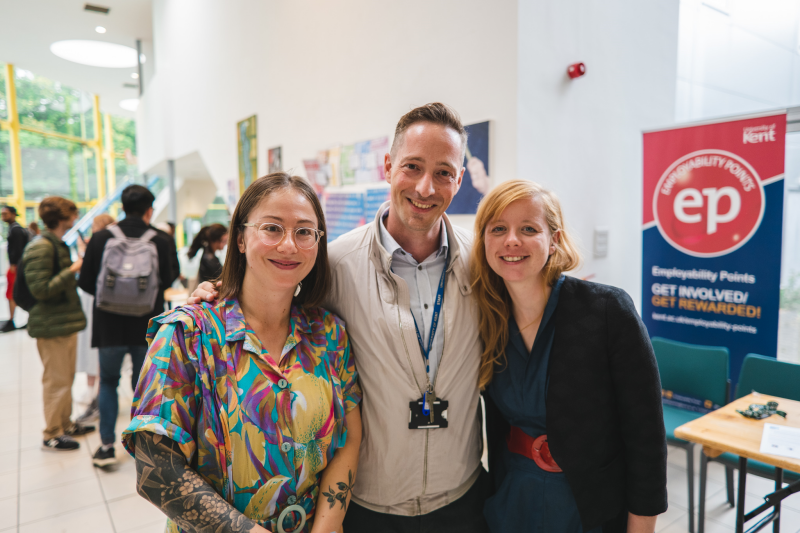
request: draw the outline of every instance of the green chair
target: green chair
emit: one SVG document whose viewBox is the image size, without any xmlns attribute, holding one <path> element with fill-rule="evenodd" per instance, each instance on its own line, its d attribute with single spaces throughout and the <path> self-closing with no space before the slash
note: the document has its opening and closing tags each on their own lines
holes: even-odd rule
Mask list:
<svg viewBox="0 0 800 533">
<path fill-rule="evenodd" d="M 662 389 L 710 401 L 720 406 L 727 403 L 729 395 L 729 353 L 727 348 L 695 345 L 654 337 L 651 341 L 659 367 Z M 694 444 L 675 437 L 674 432 L 676 428 L 703 415 L 697 412 L 664 405 L 664 421 L 668 444 L 686 449 L 687 460 L 689 532 L 694 533 L 694 463 L 693 454 Z M 732 470 L 730 474 L 732 481 Z"/>
<path fill-rule="evenodd" d="M 756 354 L 748 354 L 743 361 L 739 382 L 736 388 L 736 399 L 741 398 L 755 391 L 761 393 L 797 401 L 800 401 L 800 364 L 786 362 Z M 724 453 L 715 458 L 709 458 L 702 454 L 700 469 L 699 533 L 704 532 L 706 486 L 708 462 L 713 461 L 725 465 L 727 473 L 739 468 L 739 456 L 729 453 Z M 748 460 L 746 473 L 776 481 L 776 491 L 784 483 L 800 480 L 800 474 L 787 471 L 782 473 L 781 479 L 777 479 L 776 467 L 753 460 Z M 728 479 L 728 501 L 731 506 L 735 506 L 732 494 L 732 474 Z M 780 509 L 776 507 L 777 516 L 773 523 L 773 532 L 780 532 L 779 513 Z"/>
</svg>

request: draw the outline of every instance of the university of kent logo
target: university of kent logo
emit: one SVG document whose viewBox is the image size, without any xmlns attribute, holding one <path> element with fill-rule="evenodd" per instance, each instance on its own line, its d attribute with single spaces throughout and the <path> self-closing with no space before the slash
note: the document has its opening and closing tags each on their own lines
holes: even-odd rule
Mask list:
<svg viewBox="0 0 800 533">
<path fill-rule="evenodd" d="M 761 181 L 755 170 L 744 160 L 735 154 L 726 151 L 710 149 L 690 153 L 677 160 L 664 172 L 657 185 L 653 200 L 654 217 L 660 233 L 672 246 L 685 253 L 697 257 L 715 257 L 725 255 L 744 245 L 758 229 L 764 213 L 765 199 Z"/>
</svg>

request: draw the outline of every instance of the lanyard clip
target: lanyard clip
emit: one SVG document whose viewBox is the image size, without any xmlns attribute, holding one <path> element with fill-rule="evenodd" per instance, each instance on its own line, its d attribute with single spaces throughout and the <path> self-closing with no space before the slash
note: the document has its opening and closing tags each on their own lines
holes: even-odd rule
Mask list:
<svg viewBox="0 0 800 533">
<path fill-rule="evenodd" d="M 422 415 L 430 417 L 430 423 L 433 424 L 434 422 L 434 408 L 433 406 L 436 400 L 435 392 L 431 386 L 429 386 L 429 389 L 424 393 L 423 398 Z"/>
</svg>

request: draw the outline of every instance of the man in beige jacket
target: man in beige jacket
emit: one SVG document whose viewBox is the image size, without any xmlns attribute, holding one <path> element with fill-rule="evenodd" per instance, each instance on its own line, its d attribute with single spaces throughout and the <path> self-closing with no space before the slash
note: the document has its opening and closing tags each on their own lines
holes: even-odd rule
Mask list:
<svg viewBox="0 0 800 533">
<path fill-rule="evenodd" d="M 363 433 L 358 474 L 344 528 L 349 533 L 381 531 L 417 531 L 456 532 L 487 531 L 482 512 L 488 480 L 479 460 L 482 446 L 479 410 L 478 372 L 481 349 L 477 328 L 477 309 L 471 297 L 468 260 L 472 241 L 471 233 L 453 226 L 444 213 L 462 183 L 467 136 L 457 114 L 444 104 L 434 103 L 414 109 L 399 120 L 390 153 L 385 156 L 385 175 L 391 186 L 391 200 L 379 209 L 375 220 L 340 237 L 328 246 L 334 284 L 327 307 L 345 320 L 355 356 L 363 393 Z M 410 403 L 426 395 L 447 402 L 447 427 L 409 429 Z M 437 319 L 437 293 L 443 280 L 443 297 Z"/>
<path fill-rule="evenodd" d="M 482 512 L 488 488 L 488 475 L 480 464 L 482 442 L 479 409 L 478 373 L 481 347 L 477 329 L 477 308 L 471 297 L 468 262 L 472 239 L 470 232 L 452 225 L 444 213 L 461 184 L 467 135 L 456 112 L 439 102 L 411 110 L 398 121 L 391 150 L 384 160 L 386 179 L 391 185 L 391 200 L 380 208 L 374 221 L 337 238 L 328 248 L 334 286 L 325 307 L 344 319 L 355 356 L 363 393 L 362 410 L 363 436 L 353 497 L 343 524 L 346 533 L 377 532 L 453 532 L 464 533 L 488 531 Z M 216 297 L 209 284 L 204 284 L 193 294 L 208 299 Z M 421 410 L 420 399 L 434 409 L 434 422 Z"/>
</svg>

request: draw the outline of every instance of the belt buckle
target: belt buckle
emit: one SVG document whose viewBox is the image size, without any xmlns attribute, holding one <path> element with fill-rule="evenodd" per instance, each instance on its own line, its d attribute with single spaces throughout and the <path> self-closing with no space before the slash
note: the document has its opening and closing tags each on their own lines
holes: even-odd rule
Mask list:
<svg viewBox="0 0 800 533">
<path fill-rule="evenodd" d="M 278 533 L 292 533 L 301 531 L 306 523 L 306 512 L 304 508 L 297 504 L 293 504 L 284 509 L 279 516 L 277 521 Z M 283 527 L 283 523 L 285 519 L 290 512 L 296 512 L 300 514 L 301 518 L 299 526 L 296 527 L 290 532 L 285 531 Z"/>
<path fill-rule="evenodd" d="M 547 443 L 547 435 L 545 434 L 536 438 L 531 446 L 533 458 L 536 464 L 544 471 L 557 473 L 563 471 L 556 463 L 549 451 L 549 447 Z M 542 451 L 546 447 L 548 448 L 543 455 Z"/>
</svg>

